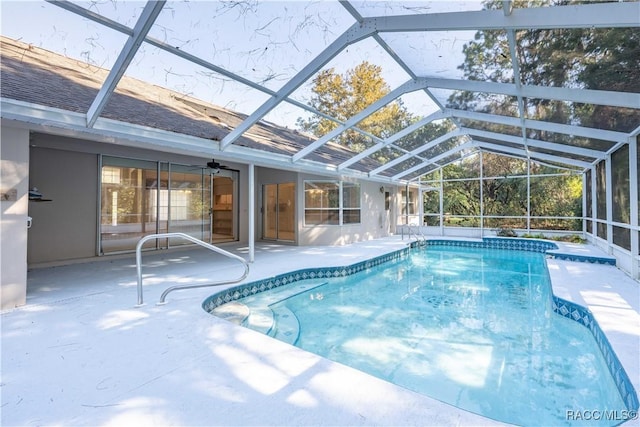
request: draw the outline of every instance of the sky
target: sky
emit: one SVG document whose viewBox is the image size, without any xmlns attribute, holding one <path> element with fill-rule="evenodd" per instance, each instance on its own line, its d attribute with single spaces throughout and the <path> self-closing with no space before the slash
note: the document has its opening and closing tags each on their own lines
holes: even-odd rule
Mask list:
<svg viewBox="0 0 640 427">
<path fill-rule="evenodd" d="M 168 1 L 148 35 L 163 41 L 270 89 L 276 91 L 356 21 L 337 1 L 249 1 L 230 2 L 208 1 Z M 108 69 L 112 67 L 126 39 L 125 35 L 43 1 L 24 1 L 0 0 L 1 34 Z M 126 75 L 184 93 L 211 103 L 249 114 L 268 99 L 268 95 L 144 43 L 127 70 Z M 381 36 L 421 76 L 460 78 L 462 73 L 456 68 L 463 62 L 462 46 L 473 38 L 474 32 L 432 32 L 428 33 L 389 33 Z M 374 40 L 370 38 L 349 46 L 327 65 L 342 73 L 366 60 L 382 67 L 382 75 L 392 89 L 410 78 Z M 446 11 L 478 10 L 482 7 L 479 1 L 440 1 L 426 2 L 373 1 L 352 3 L 363 16 L 376 16 L 388 14 L 432 13 Z M 133 28 L 145 2 L 133 1 L 98 0 L 91 2 L 74 2 L 81 6 Z M 293 128 L 298 117 L 308 117 L 308 112 L 286 103 L 282 103 L 264 119 Z M 400 98 L 414 115 L 425 116 L 436 110 L 438 106 L 423 92 L 414 92 Z M 291 98 L 307 103 L 311 95 L 312 78 L 292 94 Z"/>
</svg>

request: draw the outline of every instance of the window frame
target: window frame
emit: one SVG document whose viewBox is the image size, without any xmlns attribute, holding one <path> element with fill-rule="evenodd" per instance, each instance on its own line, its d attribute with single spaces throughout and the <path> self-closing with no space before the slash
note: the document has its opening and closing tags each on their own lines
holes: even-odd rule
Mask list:
<svg viewBox="0 0 640 427">
<path fill-rule="evenodd" d="M 361 224 L 362 222 L 361 212 L 362 208 L 362 188 L 361 183 L 335 180 L 303 180 L 303 189 L 304 195 L 303 199 L 304 221 L 304 226 L 337 226 Z M 328 185 L 334 184 L 338 192 L 337 198 L 333 201 L 331 196 L 326 194 L 322 194 L 316 197 L 317 200 L 326 200 L 329 206 L 309 206 L 309 199 L 307 196 L 307 191 L 311 190 L 310 186 L 316 186 L 321 191 L 328 191 Z M 345 191 L 345 187 L 352 189 L 357 189 L 357 196 L 353 195 L 347 201 L 344 196 L 349 196 L 350 190 Z M 309 220 L 313 214 L 318 218 L 317 222 Z M 332 203 L 337 201 L 338 205 L 336 206 Z M 337 214 L 337 222 L 335 217 Z"/>
</svg>

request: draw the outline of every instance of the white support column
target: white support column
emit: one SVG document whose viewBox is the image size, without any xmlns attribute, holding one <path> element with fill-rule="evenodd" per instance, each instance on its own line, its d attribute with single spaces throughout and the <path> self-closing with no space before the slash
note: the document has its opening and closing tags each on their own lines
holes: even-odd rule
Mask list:
<svg viewBox="0 0 640 427">
<path fill-rule="evenodd" d="M 480 162 L 480 227 L 481 237 L 485 236 L 484 235 L 484 208 L 483 185 L 484 178 L 483 169 L 483 150 L 480 150 L 479 158 Z"/>
<path fill-rule="evenodd" d="M 531 193 L 530 189 L 531 181 L 530 183 L 531 175 L 530 177 L 531 167 L 531 162 L 529 158 L 527 158 L 527 233 L 530 233 L 531 226 L 530 222 L 531 218 L 531 197 L 530 199 Z"/>
<path fill-rule="evenodd" d="M 592 204 L 591 225 L 592 223 L 591 231 L 593 238 L 597 237 L 597 225 L 596 221 L 597 217 L 597 178 L 596 173 L 597 169 L 595 166 L 591 168 L 591 188 L 592 196 L 591 198 Z"/>
<path fill-rule="evenodd" d="M 443 170 L 444 169 L 440 168 L 440 186 L 439 199 L 440 221 L 440 235 L 444 237 L 444 212 L 443 205 L 444 207 L 443 185 Z"/>
<path fill-rule="evenodd" d="M 582 174 L 582 224 L 583 238 L 587 231 L 587 220 L 586 222 L 587 214 L 587 185 L 586 174 L 584 171 Z"/>
<path fill-rule="evenodd" d="M 607 252 L 612 255 L 613 243 L 613 227 L 612 223 L 613 217 L 613 204 L 612 171 L 612 157 L 610 153 L 606 155 L 605 164 L 605 175 L 606 185 L 605 183 L 606 204 L 607 248 Z"/>
<path fill-rule="evenodd" d="M 640 247 L 640 241 L 639 232 L 636 227 L 640 225 L 639 221 L 638 190 L 638 165 L 637 161 L 638 151 L 638 137 L 631 137 L 629 141 L 629 172 L 630 194 L 630 222 L 632 227 L 631 232 L 631 241 L 632 277 L 636 279 L 640 278 L 640 261 L 639 257 Z"/>
<path fill-rule="evenodd" d="M 255 167 L 253 163 L 249 163 L 248 168 L 248 231 L 249 262 L 253 263 L 255 259 L 255 220 L 256 216 L 255 207 Z"/>
<path fill-rule="evenodd" d="M 421 183 L 418 180 L 419 184 L 419 188 L 418 191 L 420 204 L 419 202 L 419 226 L 422 227 L 425 225 L 424 222 L 424 192 L 423 192 Z"/>
</svg>

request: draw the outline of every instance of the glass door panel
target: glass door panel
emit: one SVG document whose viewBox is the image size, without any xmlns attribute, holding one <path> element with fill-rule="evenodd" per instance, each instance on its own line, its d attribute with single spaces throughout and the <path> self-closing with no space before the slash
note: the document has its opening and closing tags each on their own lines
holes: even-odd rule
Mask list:
<svg viewBox="0 0 640 427">
<path fill-rule="evenodd" d="M 295 184 L 292 183 L 278 184 L 278 196 L 277 223 L 278 227 L 277 234 L 277 238 L 280 240 L 295 241 Z"/>
<path fill-rule="evenodd" d="M 267 184 L 263 186 L 263 239 L 272 239 L 274 240 L 278 238 L 277 227 L 277 184 Z"/>
<path fill-rule="evenodd" d="M 169 232 L 180 232 L 208 242 L 209 236 L 210 181 L 209 177 L 204 175 L 203 168 L 171 164 L 169 186 L 170 193 L 169 206 Z M 171 239 L 171 245 L 192 244 L 186 239 Z"/>
<path fill-rule="evenodd" d="M 143 235 L 156 233 L 156 219 L 158 175 L 157 162 L 136 161 L 127 159 L 113 158 L 104 156 L 102 161 L 101 180 L 100 244 L 101 253 L 110 253 L 134 250 L 138 241 Z M 156 241 L 147 241 L 143 248 L 156 248 Z"/>
<path fill-rule="evenodd" d="M 218 242 L 237 240 L 237 214 L 238 210 L 236 193 L 237 193 L 236 177 L 237 171 L 222 170 L 219 174 L 213 175 L 213 205 L 211 210 L 212 216 L 212 242 Z"/>
<path fill-rule="evenodd" d="M 263 186 L 263 239 L 278 240 L 295 241 L 295 183 L 284 183 L 282 184 L 267 184 Z"/>
</svg>

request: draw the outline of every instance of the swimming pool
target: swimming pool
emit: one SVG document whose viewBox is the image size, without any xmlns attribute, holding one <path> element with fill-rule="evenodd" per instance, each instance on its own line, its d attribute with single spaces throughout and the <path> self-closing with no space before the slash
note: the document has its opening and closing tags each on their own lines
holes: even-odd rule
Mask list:
<svg viewBox="0 0 640 427">
<path fill-rule="evenodd" d="M 464 409 L 498 420 L 523 425 L 568 424 L 567 411 L 622 410 L 628 407 L 592 334 L 583 325 L 554 313 L 554 305 L 543 253 L 534 252 L 434 245 L 373 261 L 359 269 L 350 267 L 336 270 L 303 271 L 274 283 L 260 283 L 210 298 L 204 305 L 208 310 L 299 347 Z M 613 425 L 617 422 L 602 419 L 600 425 Z"/>
</svg>

